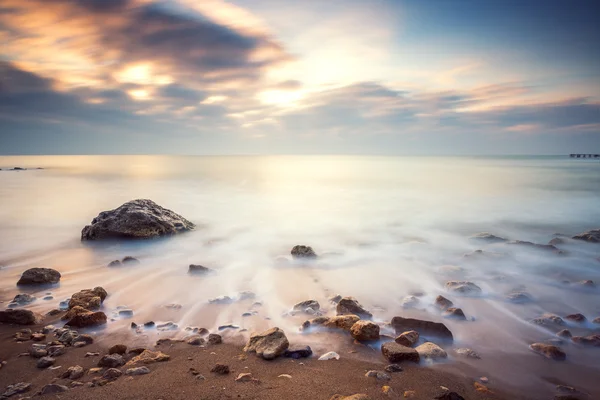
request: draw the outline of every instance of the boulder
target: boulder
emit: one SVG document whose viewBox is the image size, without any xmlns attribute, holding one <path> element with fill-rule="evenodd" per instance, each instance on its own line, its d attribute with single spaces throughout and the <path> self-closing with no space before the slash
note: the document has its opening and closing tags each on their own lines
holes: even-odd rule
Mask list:
<svg viewBox="0 0 600 400">
<path fill-rule="evenodd" d="M 593 243 L 600 243 L 600 229 L 595 229 L 585 232 L 581 233 L 577 235 L 573 236 L 573 239 L 580 240 Z"/>
<path fill-rule="evenodd" d="M 382 345 L 381 350 L 384 357 L 391 363 L 398 363 L 402 362 L 407 361 L 418 363 L 420 359 L 419 353 L 414 349 L 394 342 L 387 342 Z"/>
<path fill-rule="evenodd" d="M 442 310 L 446 310 L 448 308 L 453 306 L 453 302 L 446 298 L 440 295 L 438 295 L 435 300 L 435 305 L 438 309 Z"/>
<path fill-rule="evenodd" d="M 82 307 L 76 306 L 70 310 L 62 319 L 69 319 L 65 324 L 74 327 L 78 327 L 80 328 L 96 326 L 106 324 L 107 320 L 107 315 L 103 312 L 98 311 L 96 312 L 90 311 Z"/>
<path fill-rule="evenodd" d="M 122 239 L 122 238 L 141 239 L 178 234 L 195 228 L 194 224 L 170 210 L 166 209 L 147 199 L 140 199 L 130 201 L 113 210 L 101 212 L 97 217 L 92 220 L 91 224 L 84 227 L 81 234 L 81 240 Z"/>
<path fill-rule="evenodd" d="M 395 342 L 404 346 L 409 347 L 413 347 L 417 342 L 419 338 L 419 333 L 416 331 L 406 331 L 401 334 L 397 337 L 395 338 Z"/>
<path fill-rule="evenodd" d="M 125 364 L 125 360 L 122 355 L 118 354 L 110 354 L 104 356 L 100 359 L 98 363 L 98 367 L 109 368 L 116 368 L 124 365 Z"/>
<path fill-rule="evenodd" d="M 68 309 L 72 309 L 74 307 L 79 306 L 84 308 L 90 310 L 98 309 L 107 296 L 106 290 L 101 287 L 96 287 L 93 289 L 85 289 L 73 294 L 70 299 L 68 305 Z"/>
<path fill-rule="evenodd" d="M 570 338 L 572 337 L 572 333 L 567 329 L 564 329 L 560 331 L 555 334 L 559 337 L 566 338 Z"/>
<path fill-rule="evenodd" d="M 447 353 L 440 347 L 434 343 L 430 342 L 427 342 L 420 345 L 415 348 L 421 358 L 435 360 L 444 358 L 447 358 Z"/>
<path fill-rule="evenodd" d="M 420 335 L 433 336 L 448 340 L 453 340 L 453 336 L 450 330 L 442 323 L 440 323 L 410 318 L 405 318 L 397 316 L 392 319 L 391 324 L 397 334 L 407 331 L 413 330 L 418 332 Z"/>
<path fill-rule="evenodd" d="M 576 314 L 572 314 L 565 316 L 565 319 L 575 322 L 582 323 L 586 321 L 587 320 L 585 316 L 583 314 L 577 313 Z"/>
<path fill-rule="evenodd" d="M 276 327 L 260 333 L 256 333 L 252 335 L 243 350 L 246 352 L 254 352 L 259 356 L 266 360 L 272 360 L 283 354 L 285 350 L 289 347 L 289 342 L 283 331 Z"/>
<path fill-rule="evenodd" d="M 448 281 L 445 285 L 446 289 L 453 292 L 465 295 L 475 295 L 481 293 L 481 288 L 472 282 L 466 281 Z"/>
<path fill-rule="evenodd" d="M 444 313 L 444 317 L 457 319 L 458 320 L 466 320 L 466 316 L 461 308 L 449 307 Z"/>
<path fill-rule="evenodd" d="M 58 271 L 48 268 L 32 268 L 23 272 L 20 278 L 16 285 L 35 285 L 54 284 L 60 282 L 61 275 Z"/>
<path fill-rule="evenodd" d="M 600 334 L 593 334 L 595 335 L 583 336 L 575 336 L 570 339 L 575 343 L 589 346 L 600 347 Z"/>
<path fill-rule="evenodd" d="M 537 353 L 542 355 L 549 359 L 562 361 L 566 359 L 566 355 L 559 347 L 542 343 L 535 343 L 530 345 L 530 349 Z"/>
<path fill-rule="evenodd" d="M 294 305 L 293 310 L 299 312 L 304 312 L 308 310 L 306 309 L 312 309 L 314 313 L 315 312 L 320 310 L 320 304 L 315 300 L 308 300 L 301 302 Z"/>
<path fill-rule="evenodd" d="M 44 317 L 29 310 L 21 309 L 8 309 L 4 311 L 0 311 L 0 323 L 20 325 L 33 325 L 39 322 Z"/>
<path fill-rule="evenodd" d="M 336 311 L 337 315 L 356 315 L 361 318 L 368 319 L 372 319 L 372 314 L 368 311 L 355 299 L 351 297 L 343 297 L 338 303 L 336 307 Z"/>
<path fill-rule="evenodd" d="M 298 259 L 312 259 L 317 257 L 316 253 L 314 251 L 310 246 L 302 245 L 297 245 L 292 248 L 291 253 L 292 257 Z"/>
<path fill-rule="evenodd" d="M 538 317 L 533 319 L 532 322 L 538 325 L 550 327 L 559 326 L 564 326 L 565 324 L 564 320 L 560 317 L 554 314 L 546 313 Z"/>
<path fill-rule="evenodd" d="M 190 264 L 188 268 L 188 273 L 193 274 L 201 275 L 206 274 L 210 274 L 214 272 L 216 272 L 212 269 L 198 264 Z"/>
<path fill-rule="evenodd" d="M 340 315 L 329 318 L 328 317 L 322 325 L 328 328 L 350 330 L 354 324 L 361 319 L 356 315 Z M 311 320 L 311 326 L 313 323 L 313 321 L 321 321 L 320 317 L 315 319 Z"/>
<path fill-rule="evenodd" d="M 506 242 L 509 240 L 508 239 L 494 235 L 490 233 L 486 232 L 482 232 L 474 235 L 469 238 L 470 240 L 483 242 L 488 243 L 497 243 Z"/>
<path fill-rule="evenodd" d="M 293 358 L 293 359 L 306 358 L 310 357 L 312 354 L 312 349 L 308 346 L 291 345 L 291 346 L 286 349 L 283 354 L 284 357 Z"/>
<path fill-rule="evenodd" d="M 378 340 L 380 336 L 380 327 L 376 324 L 370 321 L 364 320 L 360 320 L 354 323 L 350 329 L 351 334 L 353 338 L 359 341 L 371 341 Z"/>
</svg>

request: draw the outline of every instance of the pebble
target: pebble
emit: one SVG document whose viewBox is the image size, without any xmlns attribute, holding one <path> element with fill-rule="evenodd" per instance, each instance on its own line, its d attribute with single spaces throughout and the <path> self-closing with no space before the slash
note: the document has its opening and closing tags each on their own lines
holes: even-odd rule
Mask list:
<svg viewBox="0 0 600 400">
<path fill-rule="evenodd" d="M 332 351 L 327 353 L 326 353 L 321 356 L 320 356 L 318 360 L 321 361 L 331 360 L 333 359 L 338 360 L 340 359 L 340 355 L 337 353 Z"/>
<path fill-rule="evenodd" d="M 235 381 L 238 382 L 249 382 L 253 380 L 252 374 L 250 373 L 240 373 L 236 379 L 235 377 Z"/>
<path fill-rule="evenodd" d="M 115 380 L 124 374 L 119 369 L 115 368 L 110 368 L 106 370 L 102 376 L 102 378 L 103 378 L 110 381 Z"/>
<path fill-rule="evenodd" d="M 87 352 L 84 357 L 90 357 L 99 356 L 100 353 L 96 352 Z"/>
<path fill-rule="evenodd" d="M 230 373 L 230 370 L 228 365 L 220 364 L 216 364 L 211 370 L 211 372 L 221 375 L 225 375 Z"/>
<path fill-rule="evenodd" d="M 374 377 L 378 380 L 386 381 L 391 380 L 391 379 L 390 375 L 382 371 L 370 370 L 364 375 L 367 377 Z"/>
<path fill-rule="evenodd" d="M 479 378 L 480 382 L 484 383 L 488 383 L 489 381 L 490 380 L 486 377 L 484 376 Z"/>
<path fill-rule="evenodd" d="M 282 374 L 277 377 L 279 378 L 286 378 L 291 379 L 292 377 L 291 375 L 287 374 Z"/>
<path fill-rule="evenodd" d="M 40 358 L 37 363 L 37 368 L 43 369 L 52 366 L 55 362 L 55 358 L 46 356 L 41 358 Z"/>
<path fill-rule="evenodd" d="M 58 393 L 65 392 L 69 390 L 70 389 L 66 386 L 57 384 L 49 384 L 45 386 L 41 390 L 40 394 L 42 395 Z"/>
<path fill-rule="evenodd" d="M 399 372 L 403 371 L 402 367 L 398 364 L 390 364 L 384 368 L 385 371 L 390 373 Z"/>
</svg>

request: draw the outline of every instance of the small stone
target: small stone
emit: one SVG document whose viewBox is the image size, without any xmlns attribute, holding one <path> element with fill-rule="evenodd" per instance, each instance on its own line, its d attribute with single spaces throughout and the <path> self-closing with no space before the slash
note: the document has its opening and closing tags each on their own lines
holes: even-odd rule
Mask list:
<svg viewBox="0 0 600 400">
<path fill-rule="evenodd" d="M 210 274 L 215 272 L 214 270 L 197 264 L 190 264 L 188 270 L 189 274 L 196 274 L 201 275 Z"/>
<path fill-rule="evenodd" d="M 557 346 L 540 343 L 535 343 L 530 345 L 530 349 L 537 353 L 542 355 L 549 359 L 561 361 L 566 359 L 566 354 Z"/>
<path fill-rule="evenodd" d="M 461 308 L 460 308 L 451 307 L 445 310 L 444 316 L 448 318 L 453 318 L 459 320 L 466 320 L 466 316 Z"/>
<path fill-rule="evenodd" d="M 48 325 L 43 328 L 42 328 L 41 332 L 45 334 L 47 334 L 54 331 L 56 328 L 52 325 Z"/>
<path fill-rule="evenodd" d="M 96 352 L 87 352 L 84 357 L 90 357 L 99 356 L 100 353 Z"/>
<path fill-rule="evenodd" d="M 110 368 L 106 370 L 102 376 L 102 378 L 107 380 L 110 381 L 115 380 L 124 374 L 119 369 L 115 368 Z"/>
<path fill-rule="evenodd" d="M 440 347 L 434 343 L 430 342 L 426 342 L 415 348 L 421 358 L 435 360 L 445 358 L 447 358 L 447 353 Z"/>
<path fill-rule="evenodd" d="M 166 330 L 172 330 L 177 329 L 178 326 L 174 323 L 170 321 L 165 323 L 157 325 L 156 328 L 159 330 L 165 331 Z"/>
<path fill-rule="evenodd" d="M 285 334 L 281 329 L 275 327 L 260 333 L 256 333 L 252 335 L 243 350 L 246 352 L 254 352 L 259 356 L 266 360 L 272 360 L 283 354 L 283 353 L 289 346 L 289 342 Z"/>
<path fill-rule="evenodd" d="M 339 303 L 339 302 L 342 298 L 342 296 L 338 294 L 332 296 L 327 300 L 330 302 L 335 304 Z"/>
<path fill-rule="evenodd" d="M 17 294 L 13 299 L 12 301 L 20 305 L 30 304 L 36 300 L 36 297 L 29 294 Z"/>
<path fill-rule="evenodd" d="M 221 331 L 227 329 L 239 329 L 239 326 L 232 324 L 226 324 L 218 327 L 218 330 Z"/>
<path fill-rule="evenodd" d="M 78 365 L 70 367 L 61 375 L 61 378 L 66 379 L 75 380 L 79 379 L 84 376 L 84 371 L 83 367 L 82 367 Z"/>
<path fill-rule="evenodd" d="M 317 257 L 316 253 L 314 251 L 310 246 L 302 245 L 297 245 L 292 248 L 291 253 L 292 257 L 296 259 L 313 259 Z"/>
<path fill-rule="evenodd" d="M 468 348 L 459 348 L 454 351 L 458 354 L 458 355 L 474 359 L 479 359 L 481 358 L 479 354 L 473 350 Z"/>
<path fill-rule="evenodd" d="M 416 391 L 408 390 L 410 391 L 404 391 L 403 396 L 405 398 L 412 398 L 416 396 Z"/>
<path fill-rule="evenodd" d="M 230 373 L 230 370 L 228 365 L 221 364 L 217 364 L 209 371 L 220 375 L 225 375 Z"/>
<path fill-rule="evenodd" d="M 167 361 L 170 359 L 170 356 L 159 351 L 144 350 L 142 353 L 127 362 L 126 366 L 133 366 L 139 364 L 151 364 L 151 363 Z"/>
<path fill-rule="evenodd" d="M 88 371 L 88 373 L 89 375 L 96 374 L 102 371 L 102 368 L 90 368 Z"/>
<path fill-rule="evenodd" d="M 46 335 L 42 333 L 35 333 L 31 335 L 31 340 L 39 342 L 40 341 L 42 341 L 46 339 Z"/>
<path fill-rule="evenodd" d="M 235 379 L 236 382 L 249 382 L 253 380 L 252 374 L 250 373 L 240 373 Z"/>
<path fill-rule="evenodd" d="M 204 345 L 206 342 L 202 337 L 198 335 L 195 335 L 188 338 L 187 337 L 186 343 L 190 345 L 198 346 L 200 345 Z"/>
<path fill-rule="evenodd" d="M 133 376 L 142 375 L 150 373 L 150 371 L 147 367 L 143 366 L 141 367 L 136 367 L 127 369 L 125 373 L 126 375 Z"/>
<path fill-rule="evenodd" d="M 488 383 L 489 381 L 490 380 L 486 377 L 484 376 L 479 378 L 480 382 L 484 383 Z"/>
<path fill-rule="evenodd" d="M 325 317 L 319 317 L 309 321 L 309 325 L 319 325 L 320 323 L 324 326 L 328 328 L 332 328 L 343 329 L 349 331 L 351 330 L 352 326 L 360 320 L 360 317 L 356 315 L 340 315 L 329 318 Z"/>
<path fill-rule="evenodd" d="M 57 384 L 49 384 L 44 386 L 40 392 L 41 395 L 52 394 L 64 392 L 68 391 L 70 389 L 66 386 Z"/>
<path fill-rule="evenodd" d="M 491 392 L 488 387 L 478 382 L 474 382 L 474 387 L 477 392 L 486 393 L 491 393 Z"/>
<path fill-rule="evenodd" d="M 211 345 L 217 345 L 222 343 L 222 338 L 220 335 L 216 334 L 209 334 L 208 339 L 208 343 Z"/>
<path fill-rule="evenodd" d="M 556 315 L 548 313 L 546 313 L 532 320 L 533 323 L 544 326 L 564 326 L 565 324 L 564 320 L 560 317 Z"/>
<path fill-rule="evenodd" d="M 508 293 L 507 293 L 505 297 L 507 301 L 517 304 L 523 304 L 532 302 L 533 300 L 532 298 L 528 293 L 520 291 L 513 291 Z"/>
<path fill-rule="evenodd" d="M 36 365 L 38 369 L 44 369 L 54 365 L 55 361 L 56 361 L 55 358 L 47 356 L 39 359 Z"/>
<path fill-rule="evenodd" d="M 420 361 L 420 357 L 419 353 L 415 349 L 405 346 L 399 344 L 394 342 L 387 342 L 382 345 L 381 349 L 382 353 L 387 360 L 392 363 L 398 363 L 406 361 L 409 361 L 417 363 Z"/>
<path fill-rule="evenodd" d="M 319 357 L 318 360 L 321 361 L 334 360 L 332 359 L 339 360 L 340 358 L 340 357 L 338 353 L 332 351 L 324 354 Z"/>
<path fill-rule="evenodd" d="M 293 310 L 293 311 L 300 312 L 306 312 L 307 309 L 312 309 L 310 310 L 316 311 L 320 310 L 320 304 L 315 300 L 308 300 L 301 302 L 294 305 Z"/>
<path fill-rule="evenodd" d="M 29 351 L 29 355 L 34 358 L 40 358 L 45 357 L 48 355 L 48 351 L 45 348 L 41 347 L 32 347 Z"/>
<path fill-rule="evenodd" d="M 114 368 L 119 367 L 125 364 L 125 360 L 123 358 L 121 354 L 110 354 L 104 356 L 100 359 L 98 363 L 98 367 L 110 368 Z"/>
<path fill-rule="evenodd" d="M 106 266 L 111 267 L 118 267 L 122 265 L 120 260 L 114 260 L 112 261 Z"/>
<path fill-rule="evenodd" d="M 406 331 L 408 332 L 404 332 L 397 337 L 395 338 L 395 342 L 404 346 L 408 347 L 412 347 L 416 344 L 419 339 L 419 333 L 416 331 Z"/>
<path fill-rule="evenodd" d="M 418 306 L 420 302 L 419 298 L 411 295 L 404 298 L 401 302 L 401 306 L 404 308 L 414 308 Z"/>
<path fill-rule="evenodd" d="M 279 378 L 283 378 L 292 379 L 292 376 L 288 374 L 282 374 L 277 377 Z"/>
<path fill-rule="evenodd" d="M 386 373 L 381 371 L 371 370 L 364 375 L 367 377 L 374 377 L 378 380 L 383 381 L 387 381 L 391 380 L 391 376 Z"/>
</svg>

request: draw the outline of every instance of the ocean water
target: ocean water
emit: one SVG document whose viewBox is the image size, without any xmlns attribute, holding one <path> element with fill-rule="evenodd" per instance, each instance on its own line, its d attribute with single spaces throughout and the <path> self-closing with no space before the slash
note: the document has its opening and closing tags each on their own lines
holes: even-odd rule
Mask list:
<svg viewBox="0 0 600 400">
<path fill-rule="evenodd" d="M 24 269 L 39 266 L 55 268 L 63 274 L 60 285 L 50 288 L 25 290 L 39 298 L 27 308 L 44 313 L 80 289 L 102 286 L 110 293 L 103 308 L 110 318 L 119 305 L 134 309 L 134 318 L 115 318 L 100 332 L 108 338 L 124 334 L 152 340 L 167 333 L 150 330 L 137 335 L 128 328 L 131 323 L 175 321 L 182 329 L 169 334 L 184 335 L 186 326 L 200 326 L 215 330 L 220 324 L 233 323 L 248 331 L 223 330 L 224 335 L 247 335 L 254 330 L 278 325 L 292 340 L 310 344 L 317 350 L 335 350 L 338 343 L 326 334 L 299 334 L 299 325 L 311 316 L 290 316 L 285 314 L 296 302 L 316 298 L 330 316 L 336 309 L 326 299 L 334 293 L 354 297 L 374 313 L 375 321 L 385 322 L 398 315 L 445 322 L 455 336 L 454 345 L 446 348 L 457 370 L 478 369 L 505 385 L 545 394 L 557 382 L 575 385 L 600 396 L 594 377 L 600 375 L 600 348 L 586 348 L 567 342 L 561 345 L 569 357 L 563 364 L 546 360 L 528 349 L 530 343 L 551 339 L 556 331 L 533 325 L 530 320 L 548 311 L 563 316 L 580 311 L 589 320 L 582 324 L 566 322 L 574 334 L 591 334 L 600 330 L 591 320 L 600 316 L 600 290 L 576 283 L 593 279 L 600 287 L 600 245 L 567 240 L 558 246 L 564 254 L 502 243 L 490 244 L 470 240 L 471 235 L 485 231 L 510 239 L 544 244 L 558 235 L 570 236 L 600 226 L 600 162 L 564 157 L 379 157 L 327 156 L 205 157 L 166 156 L 39 156 L 31 157 L 0 157 L 0 307 L 4 308 L 20 290 L 15 284 Z M 198 224 L 195 231 L 168 239 L 101 243 L 81 243 L 80 230 L 99 213 L 136 198 L 148 198 Z M 447 320 L 431 305 L 438 294 L 446 296 L 465 311 L 468 321 Z M 446 280 L 471 280 L 483 289 L 480 296 L 464 297 L 444 290 Z M 311 245 L 321 257 L 311 264 L 292 261 L 290 250 L 296 244 Z M 210 298 L 248 290 L 257 297 L 227 305 L 208 304 Z M 527 291 L 534 301 L 526 304 L 511 304 L 504 295 L 513 290 Z M 218 271 L 212 276 L 190 276 L 187 271 L 190 263 L 205 265 Z M 481 354 L 482 360 L 465 360 L 454 355 L 453 348 L 469 347 Z M 108 262 L 130 255 L 140 259 L 140 265 L 109 268 Z M 421 293 L 417 307 L 403 308 L 403 298 L 414 293 Z M 484 257 L 464 257 L 478 248 L 490 253 Z M 240 316 L 251 308 L 258 312 L 253 317 Z M 15 166 L 40 169 L 6 171 Z M 164 307 L 172 303 L 181 304 L 180 310 Z M 42 300 L 46 292 L 51 292 L 54 300 Z"/>
</svg>

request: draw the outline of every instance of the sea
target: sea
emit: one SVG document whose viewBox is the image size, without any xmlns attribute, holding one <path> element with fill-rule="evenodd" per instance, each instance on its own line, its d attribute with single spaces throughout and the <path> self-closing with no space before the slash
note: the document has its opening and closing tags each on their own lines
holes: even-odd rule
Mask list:
<svg viewBox="0 0 600 400">
<path fill-rule="evenodd" d="M 545 395 L 558 383 L 577 386 L 599 399 L 600 349 L 557 340 L 558 327 L 546 328 L 530 322 L 546 312 L 563 317 L 580 312 L 587 320 L 580 323 L 565 320 L 564 326 L 576 335 L 600 334 L 600 325 L 591 321 L 600 316 L 600 245 L 570 239 L 576 234 L 600 227 L 600 161 L 562 156 L 437 157 L 325 156 L 167 156 L 151 155 L 83 156 L 0 156 L 0 308 L 6 308 L 16 294 L 26 291 L 38 299 L 25 307 L 44 314 L 78 290 L 102 286 L 110 293 L 103 305 L 110 322 L 97 333 L 109 339 L 124 334 L 152 340 L 167 334 L 185 336 L 187 327 L 205 327 L 214 332 L 228 323 L 235 327 L 221 330 L 225 336 L 243 335 L 277 325 L 293 340 L 311 345 L 316 352 L 336 350 L 339 339 L 299 331 L 302 322 L 313 317 L 291 313 L 294 304 L 307 299 L 318 300 L 325 315 L 335 315 L 335 305 L 328 300 L 333 295 L 352 296 L 373 313 L 384 334 L 393 315 L 444 322 L 454 335 L 454 343 L 447 347 L 448 359 L 462 374 L 475 368 L 501 384 Z M 135 241 L 81 242 L 81 229 L 102 211 L 113 209 L 132 199 L 150 199 L 197 224 L 195 231 L 167 238 Z M 47 288 L 24 288 L 15 286 L 21 272 L 32 267 L 50 267 L 62 272 L 61 284 Z M 556 343 L 568 354 L 563 363 L 546 359 L 530 350 L 529 345 L 535 342 Z M 442 294 L 465 312 L 466 322 L 446 318 L 432 304 Z M 544 244 L 561 237 L 556 250 L 503 242 L 489 243 L 471 237 L 484 231 L 508 240 Z M 445 283 L 453 280 L 474 282 L 482 292 L 466 296 L 446 290 Z M 157 323 L 174 322 L 178 327 L 171 332 L 131 330 L 131 321 L 140 324 L 151 320 Z M 320 257 L 312 261 L 293 260 L 289 250 L 299 244 L 311 246 Z M 202 276 L 188 274 L 188 265 L 197 263 L 215 270 L 214 274 Z M 138 258 L 140 264 L 109 268 L 108 263 L 126 256 Z M 456 348 L 472 348 L 482 359 L 465 359 L 456 354 Z M 506 298 L 508 293 L 525 292 L 531 301 L 515 303 Z M 213 304 L 209 300 L 229 295 L 232 304 Z M 133 309 L 133 317 L 118 316 L 121 308 Z M 252 291 L 254 298 L 237 301 L 243 291 Z"/>
</svg>

